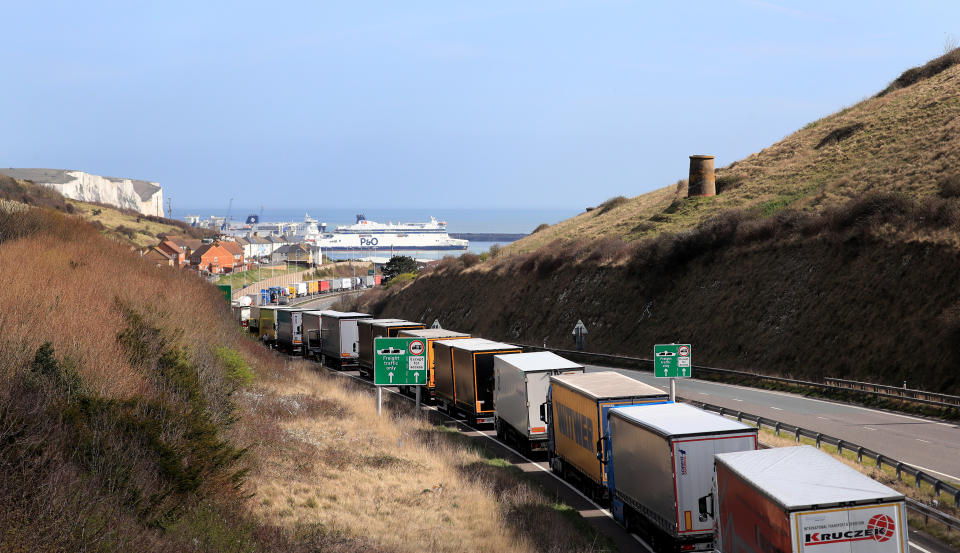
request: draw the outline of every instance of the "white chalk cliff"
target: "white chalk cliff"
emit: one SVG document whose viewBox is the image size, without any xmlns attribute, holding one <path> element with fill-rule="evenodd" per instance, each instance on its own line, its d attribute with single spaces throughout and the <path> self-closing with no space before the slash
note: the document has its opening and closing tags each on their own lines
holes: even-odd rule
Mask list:
<svg viewBox="0 0 960 553">
<path fill-rule="evenodd" d="M 17 179 L 26 180 L 51 188 L 68 198 L 86 202 L 97 202 L 117 207 L 135 210 L 146 215 L 163 216 L 163 207 L 162 188 L 158 183 L 149 181 L 101 176 L 73 170 L 18 168 L 0 168 L 0 173 Z"/>
</svg>

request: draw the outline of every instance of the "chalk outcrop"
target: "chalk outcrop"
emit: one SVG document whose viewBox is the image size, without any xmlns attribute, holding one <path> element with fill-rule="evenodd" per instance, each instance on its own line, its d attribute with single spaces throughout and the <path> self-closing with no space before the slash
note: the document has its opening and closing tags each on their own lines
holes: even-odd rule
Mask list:
<svg viewBox="0 0 960 553">
<path fill-rule="evenodd" d="M 131 209 L 146 215 L 163 216 L 163 207 L 162 188 L 158 183 L 142 180 L 98 176 L 81 171 L 69 170 L 26 168 L 0 168 L 0 173 L 17 179 L 28 180 L 40 185 L 54 189 L 65 197 L 83 202 L 97 202 L 121 208 Z"/>
</svg>

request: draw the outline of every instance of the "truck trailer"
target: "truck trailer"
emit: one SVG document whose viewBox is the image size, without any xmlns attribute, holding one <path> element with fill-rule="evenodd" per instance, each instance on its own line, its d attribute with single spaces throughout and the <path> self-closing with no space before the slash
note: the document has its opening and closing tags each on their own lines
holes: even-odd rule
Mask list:
<svg viewBox="0 0 960 553">
<path fill-rule="evenodd" d="M 275 306 L 261 306 L 259 310 L 258 333 L 259 338 L 267 345 L 273 345 L 276 341 L 276 312 L 279 307 Z"/>
<path fill-rule="evenodd" d="M 321 315 L 322 311 L 312 310 L 302 312 L 302 329 L 303 345 L 302 352 L 305 357 L 320 360 L 322 354 L 321 349 Z"/>
<path fill-rule="evenodd" d="M 709 519 L 716 518 L 715 552 L 723 553 L 748 552 L 799 553 L 909 553 L 908 524 L 904 495 L 868 477 L 811 446 L 797 446 L 754 451 L 719 454 L 715 457 L 714 491 L 700 502 L 700 515 Z"/>
<path fill-rule="evenodd" d="M 357 323 L 359 320 L 373 318 L 369 314 L 350 312 L 343 312 L 331 310 L 323 310 L 321 314 L 321 354 L 323 362 L 334 368 L 342 368 L 350 366 L 356 366 L 358 357 L 359 340 Z"/>
<path fill-rule="evenodd" d="M 277 327 L 277 342 L 278 348 L 292 354 L 302 354 L 303 339 L 302 336 L 302 310 L 294 308 L 283 308 L 276 311 Z"/>
<path fill-rule="evenodd" d="M 609 466 L 609 484 L 613 517 L 624 526 L 646 535 L 649 543 L 656 551 L 713 551 L 713 520 L 699 513 L 700 499 L 712 491 L 714 454 L 757 450 L 757 428 L 684 404 L 670 403 L 665 404 L 613 408 L 608 414 L 610 433 L 607 439 L 609 447 L 608 454 L 600 460 Z"/>
<path fill-rule="evenodd" d="M 514 443 L 522 452 L 546 451 L 548 438 L 545 407 L 551 376 L 584 372 L 584 367 L 551 352 L 538 352 L 494 355 L 494 403 L 496 412 L 494 425 L 498 436 L 503 440 Z"/>
<path fill-rule="evenodd" d="M 545 411 L 548 434 L 547 448 L 551 469 L 576 485 L 583 491 L 599 501 L 609 501 L 608 468 L 597 457 L 597 444 L 600 443 L 601 453 L 606 454 L 607 445 L 602 440 L 609 432 L 607 414 L 613 407 L 668 402 L 670 397 L 664 391 L 613 371 L 604 371 L 578 374 L 551 376 Z"/>
<path fill-rule="evenodd" d="M 494 405 L 493 398 L 494 376 L 493 367 L 495 355 L 509 353 L 522 353 L 521 348 L 512 345 L 479 338 L 452 340 L 439 340 L 434 343 L 436 391 L 436 401 L 442 412 L 463 414 L 473 425 L 494 423 Z"/>
<path fill-rule="evenodd" d="M 395 338 L 401 330 L 424 329 L 425 324 L 397 319 L 369 319 L 358 322 L 359 339 L 360 345 L 358 361 L 360 375 L 372 379 L 374 368 L 374 342 L 376 338 L 381 337 Z"/>
<path fill-rule="evenodd" d="M 466 339 L 472 337 L 468 334 L 442 329 L 430 329 L 401 330 L 397 337 L 412 337 L 424 339 L 426 343 L 427 363 L 427 380 L 426 385 L 421 387 L 421 394 L 423 401 L 430 403 L 435 401 L 436 397 L 435 367 L 436 357 L 434 347 L 434 343 L 439 340 L 445 340 Z M 402 393 L 411 397 L 415 397 L 415 390 L 409 386 L 402 386 L 398 388 Z"/>
</svg>

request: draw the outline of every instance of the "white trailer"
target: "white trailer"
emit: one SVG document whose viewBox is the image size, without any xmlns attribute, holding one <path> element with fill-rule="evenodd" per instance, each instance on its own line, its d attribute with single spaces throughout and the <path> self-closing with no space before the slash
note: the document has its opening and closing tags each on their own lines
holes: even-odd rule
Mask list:
<svg viewBox="0 0 960 553">
<path fill-rule="evenodd" d="M 550 376 L 584 372 L 584 367 L 551 352 L 534 352 L 530 353 L 503 354 L 494 356 L 494 403 L 496 412 L 494 424 L 499 438 L 513 442 L 523 451 L 543 451 L 547 450 L 548 431 L 544 408 L 550 383 Z"/>
<path fill-rule="evenodd" d="M 751 552 L 814 553 L 909 553 L 908 524 L 904 495 L 874 480 L 811 446 L 799 446 L 755 451 L 718 454 L 715 460 L 715 475 L 713 492 L 701 502 L 701 515 L 716 519 L 715 550 L 721 553 Z"/>
<path fill-rule="evenodd" d="M 757 449 L 757 428 L 684 404 L 668 403 L 610 409 L 608 416 L 610 426 L 608 468 L 614 518 L 629 528 L 636 528 L 647 535 L 655 550 L 711 551 L 713 542 L 713 520 L 699 516 L 700 499 L 712 491 L 714 454 Z"/>
<path fill-rule="evenodd" d="M 351 289 L 352 287 L 352 279 L 350 278 L 342 278 L 341 280 L 340 278 L 341 284 L 341 289 Z"/>
<path fill-rule="evenodd" d="M 297 297 L 301 297 L 308 295 L 308 286 L 306 282 L 301 282 L 299 283 L 295 283 Z"/>
<path fill-rule="evenodd" d="M 365 287 L 371 287 L 375 286 L 375 276 L 373 275 L 368 275 L 363 277 L 363 283 Z"/>
<path fill-rule="evenodd" d="M 370 314 L 351 312 L 343 312 L 331 310 L 321 311 L 321 351 L 324 362 L 338 368 L 342 368 L 349 365 L 356 365 L 358 360 L 359 336 L 357 320 L 371 318 Z"/>
</svg>

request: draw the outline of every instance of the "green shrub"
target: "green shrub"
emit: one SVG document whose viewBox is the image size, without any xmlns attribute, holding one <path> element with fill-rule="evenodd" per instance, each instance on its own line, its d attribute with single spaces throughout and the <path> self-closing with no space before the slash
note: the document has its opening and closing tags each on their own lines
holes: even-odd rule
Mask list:
<svg viewBox="0 0 960 553">
<path fill-rule="evenodd" d="M 628 202 L 630 200 L 623 196 L 617 196 L 607 200 L 601 204 L 596 208 L 597 216 L 608 212 Z"/>
<path fill-rule="evenodd" d="M 224 366 L 226 379 L 238 387 L 249 385 L 254 380 L 254 374 L 251 368 L 247 364 L 243 356 L 238 352 L 226 347 L 220 347 L 215 350 L 216 359 Z"/>
<path fill-rule="evenodd" d="M 395 285 L 401 285 L 405 283 L 411 282 L 416 279 L 417 275 L 416 273 L 400 273 L 385 283 L 384 288 L 389 288 Z"/>
</svg>

